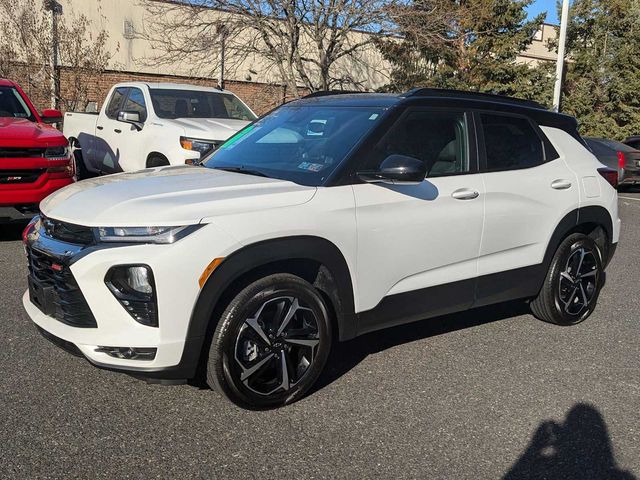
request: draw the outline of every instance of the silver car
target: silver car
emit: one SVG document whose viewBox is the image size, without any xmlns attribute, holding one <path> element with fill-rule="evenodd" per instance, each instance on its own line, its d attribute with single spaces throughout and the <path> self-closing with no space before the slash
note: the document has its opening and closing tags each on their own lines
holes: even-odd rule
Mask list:
<svg viewBox="0 0 640 480">
<path fill-rule="evenodd" d="M 618 171 L 618 187 L 630 186 L 640 184 L 640 151 L 633 148 L 628 145 L 612 140 L 600 138 L 585 138 L 585 140 L 599 161 L 608 167 Z"/>
</svg>

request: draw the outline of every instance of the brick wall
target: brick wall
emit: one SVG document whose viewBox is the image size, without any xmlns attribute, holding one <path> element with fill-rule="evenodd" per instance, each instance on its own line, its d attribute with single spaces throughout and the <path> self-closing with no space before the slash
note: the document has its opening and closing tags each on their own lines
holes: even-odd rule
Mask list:
<svg viewBox="0 0 640 480">
<path fill-rule="evenodd" d="M 99 110 L 113 84 L 121 82 L 134 81 L 186 83 L 213 87 L 217 86 L 217 79 L 201 79 L 175 76 L 146 74 L 132 72 L 108 71 L 100 75 L 87 75 L 63 68 L 60 73 L 60 85 L 61 97 L 66 100 L 61 105 L 61 110 L 72 109 L 83 111 L 88 102 L 95 102 Z M 291 100 L 292 96 L 287 94 L 285 86 L 252 82 L 226 81 L 225 88 L 236 94 L 259 115 L 265 113 L 286 101 Z M 21 85 L 38 109 L 50 108 L 51 97 L 50 90 L 50 80 L 34 69 L 24 66 L 20 66 L 15 69 L 16 74 L 12 79 Z M 306 90 L 300 89 L 300 93 L 305 94 Z M 79 99 L 74 105 L 73 99 Z"/>
</svg>

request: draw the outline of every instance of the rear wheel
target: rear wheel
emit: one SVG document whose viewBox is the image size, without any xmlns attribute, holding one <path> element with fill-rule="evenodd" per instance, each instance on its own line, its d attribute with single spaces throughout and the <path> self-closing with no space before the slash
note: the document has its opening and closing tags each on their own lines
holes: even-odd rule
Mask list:
<svg viewBox="0 0 640 480">
<path fill-rule="evenodd" d="M 322 297 L 311 284 L 296 276 L 289 274 L 274 274 L 254 282 L 241 291 L 231 302 L 222 315 L 213 337 L 207 367 L 207 383 L 237 405 L 247 408 L 270 408 L 284 405 L 301 398 L 316 381 L 326 362 L 331 346 L 331 323 L 327 307 Z"/>
<path fill-rule="evenodd" d="M 532 300 L 530 305 L 533 313 L 539 319 L 560 325 L 572 325 L 582 322 L 592 313 L 596 305 L 602 284 L 603 268 L 600 251 L 595 241 L 583 234 L 572 234 L 563 241 L 558 248 L 552 260 L 547 276 L 540 292 L 536 298 Z"/>
</svg>

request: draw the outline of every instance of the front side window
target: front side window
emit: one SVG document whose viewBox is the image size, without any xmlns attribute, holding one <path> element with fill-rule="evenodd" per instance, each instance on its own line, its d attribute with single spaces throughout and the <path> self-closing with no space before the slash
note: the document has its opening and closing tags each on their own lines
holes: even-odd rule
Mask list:
<svg viewBox="0 0 640 480">
<path fill-rule="evenodd" d="M 533 167 L 544 163 L 544 151 L 542 141 L 527 118 L 502 115 L 480 114 L 486 152 L 486 170 L 491 171 L 508 170 Z"/>
<path fill-rule="evenodd" d="M 105 112 L 108 118 L 115 119 L 117 118 L 117 115 L 123 102 L 123 100 L 127 94 L 128 88 L 124 87 L 116 88 L 112 95 L 108 105 Z"/>
<path fill-rule="evenodd" d="M 34 121 L 35 117 L 22 97 L 16 88 L 2 86 L 0 89 L 0 117 L 22 118 Z"/>
<path fill-rule="evenodd" d="M 193 90 L 161 89 L 150 89 L 150 94 L 154 109 L 158 117 L 171 119 L 182 118 L 214 118 L 253 121 L 257 117 L 234 95 L 224 93 Z"/>
<path fill-rule="evenodd" d="M 146 107 L 143 93 L 140 89 L 136 88 L 131 88 L 127 99 L 122 109 L 124 111 L 131 112 L 135 112 L 139 114 L 141 123 L 145 121 L 147 116 Z"/>
<path fill-rule="evenodd" d="M 288 180 L 305 185 L 317 186 L 322 184 L 354 147 L 380 120 L 384 109 L 377 107 L 343 107 L 289 106 L 280 108 L 245 128 L 229 139 L 211 155 L 202 161 L 207 168 L 228 169 Z"/>
<path fill-rule="evenodd" d="M 432 110 L 415 110 L 407 112 L 378 143 L 367 160 L 366 169 L 377 169 L 384 160 L 392 154 L 399 154 L 419 159 L 427 165 L 427 177 L 452 175 L 469 172 L 469 161 L 465 114 L 461 112 L 455 112 Z"/>
</svg>

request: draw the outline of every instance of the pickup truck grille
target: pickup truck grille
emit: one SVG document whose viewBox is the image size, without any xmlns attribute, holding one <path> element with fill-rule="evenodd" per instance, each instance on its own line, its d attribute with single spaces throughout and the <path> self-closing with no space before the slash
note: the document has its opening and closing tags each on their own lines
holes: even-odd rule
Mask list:
<svg viewBox="0 0 640 480">
<path fill-rule="evenodd" d="M 97 327 L 96 321 L 85 299 L 68 267 L 57 263 L 55 258 L 32 248 L 27 248 L 29 275 L 39 286 L 49 290 L 51 297 L 51 305 L 46 306 L 52 310 L 43 312 L 49 314 L 61 322 L 74 327 Z M 44 306 L 34 302 L 41 310 Z"/>
<path fill-rule="evenodd" d="M 42 215 L 42 222 L 45 232 L 50 237 L 65 242 L 80 245 L 89 245 L 95 242 L 93 231 L 90 227 L 81 226 L 49 218 Z"/>
<path fill-rule="evenodd" d="M 0 158 L 26 158 L 43 157 L 45 152 L 45 148 L 22 148 L 4 147 L 0 147 Z"/>
<path fill-rule="evenodd" d="M 0 184 L 10 184 L 33 183 L 44 173 L 45 169 L 35 169 L 33 170 L 0 170 Z"/>
</svg>

